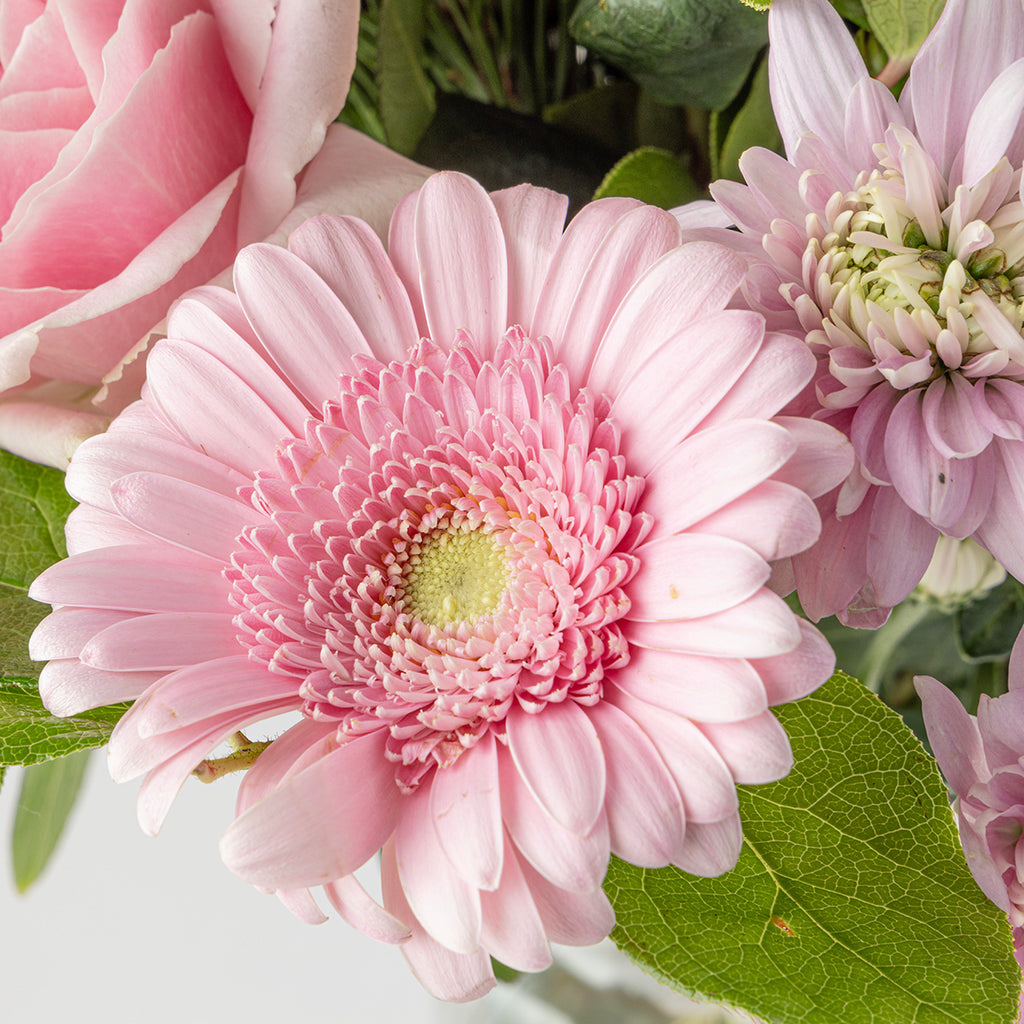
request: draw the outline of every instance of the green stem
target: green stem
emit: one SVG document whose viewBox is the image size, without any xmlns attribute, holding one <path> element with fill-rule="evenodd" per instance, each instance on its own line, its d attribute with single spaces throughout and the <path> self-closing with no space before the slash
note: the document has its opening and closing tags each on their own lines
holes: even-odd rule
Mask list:
<svg viewBox="0 0 1024 1024">
<path fill-rule="evenodd" d="M 224 776 L 240 770 L 246 770 L 252 766 L 263 751 L 270 745 L 270 741 L 252 742 L 239 732 L 228 738 L 226 742 L 232 749 L 232 753 L 220 758 L 203 760 L 191 773 L 203 782 L 211 783 Z"/>
</svg>

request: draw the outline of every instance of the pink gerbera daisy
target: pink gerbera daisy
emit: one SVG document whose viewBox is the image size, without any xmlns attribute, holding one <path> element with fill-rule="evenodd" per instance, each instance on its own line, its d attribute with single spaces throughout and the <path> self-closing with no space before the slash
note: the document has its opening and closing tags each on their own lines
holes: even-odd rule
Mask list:
<svg viewBox="0 0 1024 1024">
<path fill-rule="evenodd" d="M 818 359 L 813 383 L 796 409 L 837 426 L 851 438 L 859 461 L 842 488 L 819 501 L 824 530 L 818 547 L 792 561 L 800 597 L 812 619 L 837 612 L 850 624 L 874 626 L 915 586 L 927 568 L 938 536 L 975 537 L 1013 574 L 1024 579 L 1020 524 L 1024 511 L 1024 214 L 1021 189 L 1024 137 L 1024 11 L 1021 0 L 951 0 L 918 54 L 898 103 L 884 85 L 870 77 L 843 22 L 827 0 L 774 0 L 769 17 L 771 92 L 788 159 L 759 148 L 747 151 L 740 163 L 747 185 L 719 181 L 712 189 L 717 203 L 742 232 L 704 233 L 740 248 L 752 261 L 744 302 L 767 315 L 769 326 L 804 338 Z M 701 222 L 699 207 L 686 213 L 688 227 Z"/>
<path fill-rule="evenodd" d="M 238 256 L 232 292 L 204 287 L 179 303 L 150 358 L 144 398 L 76 454 L 67 482 L 81 504 L 67 524 L 71 557 L 37 579 L 31 594 L 58 607 L 33 636 L 45 703 L 60 715 L 121 699 L 136 699 L 110 739 L 111 768 L 118 780 L 144 774 L 139 817 L 154 832 L 183 780 L 212 749 L 241 727 L 286 711 L 301 716 L 248 770 L 222 851 L 228 866 L 311 921 L 323 919 L 309 889 L 320 886 L 341 916 L 374 937 L 400 944 L 421 981 L 440 998 L 472 999 L 494 984 L 488 953 L 523 971 L 549 964 L 549 941 L 589 944 L 608 934 L 614 918 L 600 887 L 611 851 L 638 864 L 717 874 L 734 865 L 741 840 L 735 783 L 764 783 L 788 772 L 791 750 L 768 705 L 800 697 L 825 680 L 834 664 L 827 644 L 768 588 L 769 562 L 807 548 L 818 537 L 819 519 L 805 487 L 831 487 L 850 470 L 849 444 L 829 426 L 771 417 L 806 384 L 814 364 L 801 342 L 765 332 L 760 314 L 725 309 L 744 272 L 738 257 L 707 242 L 684 246 L 672 215 L 623 198 L 591 204 L 562 232 L 565 198 L 527 185 L 488 196 L 471 178 L 441 173 L 397 207 L 387 251 L 362 221 L 327 217 L 307 221 L 283 248 L 256 244 Z M 382 848 L 382 908 L 351 874 Z"/>
</svg>

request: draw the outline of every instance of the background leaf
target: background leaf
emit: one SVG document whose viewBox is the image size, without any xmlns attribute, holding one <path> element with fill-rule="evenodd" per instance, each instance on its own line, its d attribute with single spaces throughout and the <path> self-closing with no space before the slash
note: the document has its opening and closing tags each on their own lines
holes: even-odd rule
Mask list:
<svg viewBox="0 0 1024 1024">
<path fill-rule="evenodd" d="M 911 59 L 934 25 L 942 11 L 945 0 L 862 0 L 869 26 L 891 59 L 899 61 Z"/>
<path fill-rule="evenodd" d="M 758 51 L 767 43 L 767 19 L 764 14 L 730 0 L 581 0 L 568 24 L 572 34 L 583 45 L 615 63 L 662 102 L 714 109 L 724 108 L 736 96 L 747 77 Z"/>
<path fill-rule="evenodd" d="M 782 139 L 774 117 L 769 90 L 767 59 L 763 57 L 753 78 L 747 98 L 733 120 L 725 137 L 718 165 L 718 176 L 737 181 L 743 181 L 738 164 L 740 157 L 746 149 L 757 146 L 781 152 Z"/>
<path fill-rule="evenodd" d="M 1024 624 L 1024 586 L 1009 576 L 1003 583 L 989 591 L 958 611 L 954 619 L 956 638 L 961 657 L 970 662 L 998 661 L 1008 656 Z"/>
<path fill-rule="evenodd" d="M 380 112 L 389 146 L 406 155 L 411 155 L 434 115 L 436 108 L 433 84 L 425 72 L 424 30 L 425 22 L 424 0 L 380 0 L 380 16 L 377 37 L 377 77 Z"/>
<path fill-rule="evenodd" d="M 55 849 L 80 789 L 89 755 L 89 751 L 82 751 L 26 768 L 23 775 L 12 835 L 12 863 L 16 887 L 23 893 L 39 877 Z"/>
<path fill-rule="evenodd" d="M 671 152 L 653 147 L 645 147 L 628 154 L 613 167 L 594 194 L 595 199 L 611 196 L 630 196 L 667 210 L 699 197 L 699 190 L 682 164 Z"/>
<path fill-rule="evenodd" d="M 855 681 L 839 673 L 811 696 L 775 710 L 791 739 L 796 762 L 788 777 L 771 785 L 740 789 L 745 844 L 737 868 L 720 878 L 702 880 L 673 869 L 643 870 L 613 859 L 605 885 L 619 920 L 612 939 L 634 959 L 662 980 L 720 1002 L 733 1003 L 777 1024 L 876 1024 L 881 1021 L 921 1024 L 1012 1024 L 1021 983 L 1006 917 L 980 893 L 965 864 L 943 784 L 933 761 L 897 715 Z"/>
</svg>

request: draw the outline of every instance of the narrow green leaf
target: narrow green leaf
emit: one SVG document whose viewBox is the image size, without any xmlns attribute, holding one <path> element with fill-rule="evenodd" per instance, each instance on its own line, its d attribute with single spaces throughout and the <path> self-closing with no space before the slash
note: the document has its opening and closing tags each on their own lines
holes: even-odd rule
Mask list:
<svg viewBox="0 0 1024 1024">
<path fill-rule="evenodd" d="M 35 682 L 28 679 L 0 679 L 0 765 L 27 765 L 36 764 L 80 750 L 103 745 L 128 706 L 120 704 L 87 711 L 73 717 L 59 718 L 50 715 L 42 705 Z"/>
<path fill-rule="evenodd" d="M 769 90 L 768 71 L 768 62 L 765 57 L 761 62 L 752 80 L 750 90 L 746 100 L 729 127 L 722 149 L 718 169 L 719 176 L 736 181 L 743 181 L 738 164 L 740 156 L 749 148 L 758 146 L 777 151 L 781 151 L 782 139 L 774 118 Z"/>
<path fill-rule="evenodd" d="M 25 768 L 12 834 L 12 857 L 15 885 L 23 894 L 43 871 L 57 845 L 80 789 L 90 752 L 84 750 L 61 758 Z"/>
<path fill-rule="evenodd" d="M 377 78 L 379 86 L 380 113 L 390 147 L 406 155 L 411 154 L 428 126 L 436 110 L 434 88 L 424 69 L 424 0 L 381 0 L 379 28 L 377 38 Z"/>
<path fill-rule="evenodd" d="M 945 0 L 862 0 L 869 26 L 891 60 L 906 61 L 913 57 L 941 14 Z"/>
<path fill-rule="evenodd" d="M 773 1024 L 871 1024 L 912 1021 L 916 1024 L 1010 1024 L 1015 1021 L 1021 982 L 1006 916 L 980 893 L 966 866 L 943 784 L 933 761 L 897 715 L 855 681 L 839 673 L 813 695 L 775 710 L 792 743 L 796 764 L 787 778 L 768 786 L 740 788 L 745 844 L 737 867 L 720 878 L 700 879 L 673 869 L 644 870 L 613 860 L 605 885 L 619 920 L 612 939 L 643 967 L 669 984 L 720 1002 L 738 1005 Z"/>
<path fill-rule="evenodd" d="M 644 0 L 581 0 L 569 22 L 570 33 L 583 45 L 616 64 L 662 102 L 717 110 L 728 105 L 740 90 L 758 52 L 767 43 L 767 20 L 763 14 L 730 0 L 663 0 L 657 4 Z"/>
<path fill-rule="evenodd" d="M 609 172 L 595 193 L 595 199 L 611 196 L 630 196 L 667 210 L 698 198 L 699 190 L 689 174 L 677 158 L 671 152 L 653 147 L 644 147 L 626 155 Z"/>
</svg>

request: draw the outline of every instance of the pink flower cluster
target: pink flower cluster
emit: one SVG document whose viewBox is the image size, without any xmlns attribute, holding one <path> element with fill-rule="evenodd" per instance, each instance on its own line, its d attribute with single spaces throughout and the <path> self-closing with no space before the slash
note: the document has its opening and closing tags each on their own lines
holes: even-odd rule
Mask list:
<svg viewBox="0 0 1024 1024">
<path fill-rule="evenodd" d="M 56 607 L 32 637 L 45 703 L 60 715 L 126 698 L 136 701 L 110 739 L 115 778 L 142 776 L 140 820 L 155 832 L 188 773 L 235 731 L 287 711 L 298 719 L 248 769 L 222 850 L 227 865 L 310 921 L 323 919 L 312 890 L 318 887 L 341 916 L 374 937 L 399 944 L 423 984 L 443 999 L 472 999 L 493 985 L 490 955 L 517 969 L 540 970 L 550 961 L 549 941 L 586 945 L 605 936 L 614 918 L 600 886 L 612 851 L 635 863 L 716 875 L 734 865 L 742 840 L 735 783 L 768 783 L 789 771 L 791 749 L 769 706 L 805 695 L 830 675 L 834 657 L 821 636 L 768 588 L 772 563 L 808 549 L 821 528 L 813 499 L 845 479 L 853 462 L 848 442 L 828 425 L 776 415 L 809 381 L 815 362 L 802 341 L 766 330 L 760 314 L 726 308 L 745 273 L 742 260 L 718 245 L 686 244 L 672 215 L 624 198 L 591 203 L 563 230 L 565 198 L 527 185 L 488 196 L 472 179 L 446 172 L 400 203 L 391 222 L 387 250 L 361 220 L 315 217 L 293 233 L 286 248 L 261 244 L 243 249 L 234 267 L 234 292 L 205 286 L 179 302 L 150 358 L 143 398 L 77 452 L 66 479 L 80 505 L 68 521 L 69 558 L 38 577 L 31 595 Z M 382 848 L 382 906 L 363 890 L 352 873 Z"/>
</svg>

